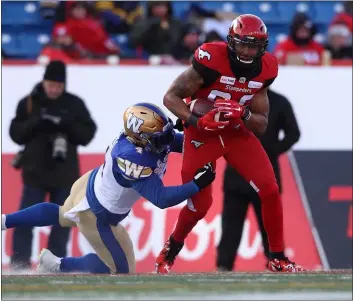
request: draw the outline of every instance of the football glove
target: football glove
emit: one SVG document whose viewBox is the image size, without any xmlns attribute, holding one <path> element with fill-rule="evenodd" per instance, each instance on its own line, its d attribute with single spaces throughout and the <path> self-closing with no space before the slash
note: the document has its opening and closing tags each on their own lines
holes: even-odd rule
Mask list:
<svg viewBox="0 0 353 301">
<path fill-rule="evenodd" d="M 195 183 L 199 188 L 201 190 L 203 189 L 212 183 L 215 179 L 215 172 L 211 163 L 208 163 L 198 170 L 197 171 L 194 177 L 194 181 Z"/>
<path fill-rule="evenodd" d="M 250 119 L 251 115 L 251 113 L 248 107 L 249 106 L 245 107 L 239 104 L 237 101 L 224 99 L 217 99 L 215 102 L 214 107 L 216 108 L 225 110 L 226 107 L 229 111 L 225 116 L 231 120 L 235 121 L 240 119 L 245 120 L 246 120 Z"/>
<path fill-rule="evenodd" d="M 229 108 L 223 107 L 221 108 L 217 108 L 212 110 L 203 116 L 198 119 L 197 123 L 197 127 L 200 129 L 206 130 L 213 131 L 221 130 L 222 129 L 229 124 L 229 121 L 215 121 L 215 115 L 219 112 L 230 112 Z"/>
</svg>

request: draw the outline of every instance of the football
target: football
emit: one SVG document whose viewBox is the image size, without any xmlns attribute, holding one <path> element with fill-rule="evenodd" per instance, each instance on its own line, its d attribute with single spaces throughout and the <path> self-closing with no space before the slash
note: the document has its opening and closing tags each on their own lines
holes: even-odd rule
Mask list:
<svg viewBox="0 0 353 301">
<path fill-rule="evenodd" d="M 189 104 L 190 110 L 195 116 L 200 117 L 204 116 L 207 113 L 213 109 L 214 109 L 214 101 L 210 99 L 206 98 L 200 98 L 192 100 Z M 224 117 L 225 112 L 218 112 L 215 116 L 215 121 L 224 121 L 228 120 Z"/>
</svg>

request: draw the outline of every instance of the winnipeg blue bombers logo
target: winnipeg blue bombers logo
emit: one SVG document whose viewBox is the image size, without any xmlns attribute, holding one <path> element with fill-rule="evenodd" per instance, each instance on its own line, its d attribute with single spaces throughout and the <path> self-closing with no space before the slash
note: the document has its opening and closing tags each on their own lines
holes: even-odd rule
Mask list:
<svg viewBox="0 0 353 301">
<path fill-rule="evenodd" d="M 139 133 L 140 131 L 140 129 L 144 122 L 145 121 L 137 117 L 132 113 L 130 113 L 128 114 L 127 123 L 127 128 L 133 132 L 135 133 Z"/>
</svg>

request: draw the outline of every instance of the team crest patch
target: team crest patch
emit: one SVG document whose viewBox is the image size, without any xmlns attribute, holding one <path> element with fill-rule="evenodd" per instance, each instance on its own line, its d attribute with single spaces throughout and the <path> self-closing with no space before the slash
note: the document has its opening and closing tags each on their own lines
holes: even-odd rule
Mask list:
<svg viewBox="0 0 353 301">
<path fill-rule="evenodd" d="M 211 60 L 211 54 L 209 52 L 205 51 L 200 48 L 199 48 L 198 52 L 198 56 L 199 60 L 202 60 L 203 58 L 207 58 L 207 60 Z"/>
</svg>

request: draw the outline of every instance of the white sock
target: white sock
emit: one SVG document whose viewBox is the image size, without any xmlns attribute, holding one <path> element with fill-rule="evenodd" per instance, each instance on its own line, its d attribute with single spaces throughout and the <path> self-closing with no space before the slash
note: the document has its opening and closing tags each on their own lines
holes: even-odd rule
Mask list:
<svg viewBox="0 0 353 301">
<path fill-rule="evenodd" d="M 7 215 L 3 214 L 1 216 L 1 230 L 7 230 L 5 223 L 6 221 L 6 216 Z"/>
</svg>

